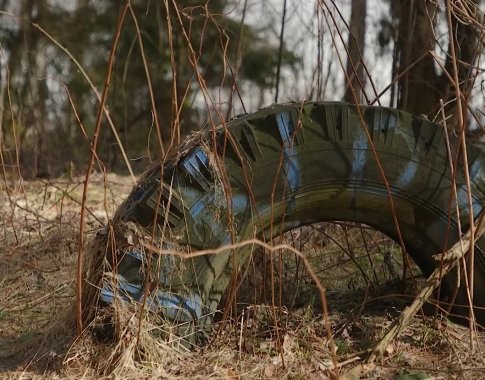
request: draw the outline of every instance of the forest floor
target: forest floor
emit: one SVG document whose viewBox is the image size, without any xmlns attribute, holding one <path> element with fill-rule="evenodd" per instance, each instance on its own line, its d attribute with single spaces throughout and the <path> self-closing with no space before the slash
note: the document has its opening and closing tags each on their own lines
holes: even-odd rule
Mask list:
<svg viewBox="0 0 485 380">
<path fill-rule="evenodd" d="M 338 367 L 336 372 L 319 306 L 309 282 L 297 261 L 284 263 L 284 269 L 292 281 L 280 277 L 284 283 L 299 284 L 284 291 L 287 306 L 273 308 L 264 304 L 246 303 L 238 317 L 224 324 L 219 323 L 217 331 L 205 346 L 190 350 L 153 337 L 150 352 L 141 353 L 128 343 L 121 352 L 114 343 L 99 343 L 86 334 L 76 338 L 73 328 L 76 268 L 79 243 L 80 205 L 83 187 L 83 180 L 29 181 L 8 189 L 0 188 L 0 379 L 129 378 L 215 378 L 232 379 L 265 378 L 270 379 L 291 378 L 324 379 L 337 372 L 349 379 L 483 379 L 485 375 L 485 334 L 477 333 L 472 346 L 468 329 L 439 318 L 417 316 L 388 349 L 383 360 L 371 365 L 364 365 L 365 352 L 386 330 L 411 297 L 398 296 L 392 280 L 398 270 L 397 263 L 393 268 L 385 254 L 380 261 L 375 254 L 372 271 L 353 260 L 359 269 L 352 269 L 344 253 L 334 253 L 350 247 L 348 226 L 330 225 L 320 226 L 314 230 L 325 229 L 320 236 L 303 229 L 289 236 L 296 248 L 321 253 L 323 246 L 332 256 L 331 261 L 318 256 L 308 258 L 329 287 L 328 296 L 331 323 Z M 85 232 L 87 241 L 93 238 L 131 189 L 131 179 L 111 174 L 106 180 L 96 174 L 89 186 Z M 388 253 L 396 249 L 393 243 L 377 234 L 365 232 L 374 243 L 365 243 L 368 257 L 370 249 Z M 360 249 L 356 242 L 358 233 L 351 235 L 354 253 Z M 372 277 L 372 291 L 362 290 Z M 252 282 L 247 280 L 246 287 L 251 294 Z M 330 270 L 325 271 L 318 266 L 323 264 Z M 364 237 L 363 228 L 356 229 Z M 354 272 L 368 273 L 363 277 Z"/>
</svg>

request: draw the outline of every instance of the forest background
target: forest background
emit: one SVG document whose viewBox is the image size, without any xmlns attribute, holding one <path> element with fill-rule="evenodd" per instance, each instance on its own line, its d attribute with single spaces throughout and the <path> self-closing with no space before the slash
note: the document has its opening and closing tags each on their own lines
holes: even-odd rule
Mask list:
<svg viewBox="0 0 485 380">
<path fill-rule="evenodd" d="M 359 0 L 323 1 L 271 0 L 150 1 L 132 0 L 129 16 L 122 28 L 105 109 L 106 117 L 98 141 L 98 170 L 140 174 L 149 162 L 158 160 L 180 142 L 184 135 L 203 126 L 211 113 L 228 119 L 237 114 L 252 111 L 276 101 L 325 100 L 347 100 L 395 107 L 440 121 L 440 103 L 457 126 L 455 75 L 458 80 L 464 108 L 462 124 L 468 127 L 478 140 L 484 119 L 483 14 L 480 0 L 456 1 Z M 78 174 L 86 167 L 113 34 L 120 7 L 119 1 L 1 0 L 0 5 L 0 139 L 3 174 L 41 178 Z M 224 123 L 219 116 L 211 120 L 216 124 Z M 451 35 L 455 44 L 452 51 Z"/>
</svg>

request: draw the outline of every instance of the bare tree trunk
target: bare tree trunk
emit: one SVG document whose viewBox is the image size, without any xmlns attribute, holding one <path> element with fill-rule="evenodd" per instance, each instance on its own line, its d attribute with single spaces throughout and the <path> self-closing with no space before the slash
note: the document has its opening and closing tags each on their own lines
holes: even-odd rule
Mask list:
<svg viewBox="0 0 485 380">
<path fill-rule="evenodd" d="M 20 161 L 23 172 L 36 177 L 49 177 L 49 169 L 45 157 L 45 144 L 46 100 L 48 93 L 46 82 L 47 62 L 46 57 L 40 52 L 42 41 L 39 32 L 32 27 L 31 23 L 42 23 L 45 15 L 46 5 L 44 1 L 34 1 L 24 0 L 21 4 L 20 12 L 21 18 L 19 34 L 19 44 L 12 50 L 9 60 L 9 66 L 13 80 L 18 76 L 24 77 L 18 93 L 18 121 L 16 125 L 20 128 L 17 132 Z"/>
<path fill-rule="evenodd" d="M 280 31 L 279 42 L 278 59 L 276 76 L 275 93 L 275 103 L 279 102 L 278 101 L 281 72 L 282 60 L 282 56 L 284 41 L 285 21 L 287 9 L 287 0 L 284 0 L 283 5 L 283 10 L 281 22 L 281 27 Z"/>
<path fill-rule="evenodd" d="M 474 68 L 478 58 L 483 51 L 483 45 L 480 41 L 480 33 L 478 25 L 483 24 L 483 11 L 480 16 L 479 4 L 481 0 L 470 0 L 467 4 L 468 9 L 465 13 L 463 8 L 452 8 L 451 27 L 453 36 L 455 36 L 455 42 L 456 65 L 460 90 L 464 100 L 468 100 L 472 90 L 477 72 Z M 454 78 L 454 70 L 451 46 L 452 41 L 450 41 L 448 51 L 448 59 L 445 66 L 446 71 Z M 451 100 L 456 97 L 456 91 L 454 91 L 450 81 L 443 77 L 442 80 L 447 82 L 448 99 L 444 100 Z M 451 101 L 446 110 L 448 114 L 455 114 L 456 106 L 456 101 Z M 463 106 L 463 119 L 466 124 L 467 109 Z M 473 20 L 478 23 L 476 25 Z"/>
<path fill-rule="evenodd" d="M 399 10 L 399 32 L 398 41 L 400 58 L 399 62 L 400 72 L 405 70 L 427 52 L 434 51 L 435 43 L 434 29 L 438 7 L 437 2 L 426 0 L 401 0 Z M 436 108 L 443 94 L 438 85 L 439 78 L 435 69 L 433 56 L 428 54 L 412 67 L 399 81 L 399 92 L 398 107 L 415 114 L 428 114 Z"/>
<path fill-rule="evenodd" d="M 363 101 L 363 95 L 365 88 L 364 61 L 363 63 L 365 41 L 366 23 L 366 4 L 367 0 L 352 0 L 351 17 L 349 27 L 348 52 L 347 69 L 346 67 L 347 74 L 350 79 L 350 83 L 346 83 L 347 88 L 344 96 L 344 100 L 355 104 L 354 91 L 359 104 Z"/>
<path fill-rule="evenodd" d="M 4 127 L 5 101 L 5 96 L 8 83 L 7 66 L 6 58 L 2 51 L 2 56 L 0 57 L 0 154 L 2 153 L 1 149 L 4 148 Z M 0 1 L 0 9 L 7 9 L 6 5 L 8 4 L 8 0 Z"/>
<path fill-rule="evenodd" d="M 36 131 L 36 141 L 35 174 L 36 178 L 50 178 L 50 166 L 47 157 L 49 156 L 48 149 L 58 149 L 58 147 L 48 147 L 46 142 L 47 140 L 47 133 L 46 123 L 48 122 L 47 117 L 46 102 L 49 95 L 46 82 L 47 72 L 47 57 L 40 50 L 39 40 L 35 49 L 36 54 L 32 62 L 34 63 L 34 74 L 31 78 L 31 89 L 34 120 L 34 127 Z M 54 156 L 52 153 L 50 156 Z"/>
<path fill-rule="evenodd" d="M 397 50 L 399 54 L 399 72 L 406 72 L 399 80 L 399 92 L 398 107 L 414 114 L 435 115 L 439 108 L 441 98 L 445 103 L 457 96 L 451 90 L 451 83 L 449 78 L 445 73 L 438 74 L 433 56 L 429 53 L 435 51 L 436 37 L 434 29 L 437 14 L 440 10 L 437 2 L 430 0 L 400 0 L 398 9 L 399 25 L 397 44 Z M 460 80 L 460 88 L 465 97 L 469 94 L 473 83 L 473 71 L 472 67 L 478 56 L 479 46 L 478 47 L 479 33 L 477 25 L 472 22 L 466 22 L 466 17 L 460 14 L 460 22 L 454 14 L 452 20 L 453 33 L 456 37 L 458 66 L 458 76 Z M 453 77 L 453 67 L 450 53 L 445 66 L 448 73 Z M 474 5 L 477 13 L 479 0 L 472 0 L 469 5 Z M 452 114 L 454 109 L 454 102 L 446 110 L 447 114 Z M 470 15 L 479 22 L 477 14 Z"/>
</svg>

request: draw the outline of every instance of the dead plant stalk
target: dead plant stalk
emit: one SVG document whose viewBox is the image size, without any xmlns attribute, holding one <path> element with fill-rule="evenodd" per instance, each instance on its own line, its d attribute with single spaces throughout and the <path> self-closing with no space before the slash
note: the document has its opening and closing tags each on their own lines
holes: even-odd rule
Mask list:
<svg viewBox="0 0 485 380">
<path fill-rule="evenodd" d="M 76 306 L 76 316 L 77 332 L 80 336 L 83 328 L 82 321 L 82 283 L 84 251 L 84 228 L 87 193 L 91 171 L 94 165 L 98 140 L 100 134 L 103 111 L 111 81 L 111 77 L 115 54 L 122 28 L 126 14 L 130 5 L 130 0 L 127 0 L 120 14 L 115 31 L 109 57 L 106 77 L 97 117 L 95 130 L 91 147 L 91 153 L 85 177 L 84 184 L 80 216 L 79 239 L 79 246 L 77 268 Z"/>
<path fill-rule="evenodd" d="M 372 349 L 366 363 L 371 363 L 378 359 L 382 358 L 387 348 L 396 337 L 408 326 L 412 319 L 416 314 L 429 299 L 435 289 L 439 286 L 444 275 L 450 272 L 464 257 L 467 252 L 471 251 L 471 242 L 479 238 L 485 231 L 485 213 L 482 212 L 475 224 L 477 227 L 472 226 L 465 236 L 457 242 L 447 251 L 437 257 L 437 259 L 442 261 L 443 265 L 437 268 L 429 277 L 425 285 L 410 306 L 406 307 L 399 317 L 394 322 L 386 333 Z M 473 304 L 469 307 L 473 310 Z"/>
</svg>

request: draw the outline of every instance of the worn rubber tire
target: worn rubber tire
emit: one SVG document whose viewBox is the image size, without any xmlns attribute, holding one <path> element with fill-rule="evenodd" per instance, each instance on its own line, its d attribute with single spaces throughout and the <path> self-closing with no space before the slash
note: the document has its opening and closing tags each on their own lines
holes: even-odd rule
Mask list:
<svg viewBox="0 0 485 380">
<path fill-rule="evenodd" d="M 436 268 L 437 263 L 432 256 L 453 245 L 458 239 L 456 208 L 458 202 L 462 232 L 467 231 L 469 216 L 466 187 L 461 168 L 457 170 L 456 181 L 457 197 L 452 196 L 453 185 L 443 127 L 391 108 L 360 106 L 366 128 L 374 146 L 369 142 L 356 107 L 340 102 L 307 102 L 271 106 L 254 113 L 238 117 L 223 126 L 200 133 L 180 147 L 176 157 L 148 171 L 118 211 L 114 222 L 139 225 L 145 237 L 155 236 L 155 245 L 162 248 L 184 247 L 187 252 L 215 248 L 254 237 L 268 239 L 289 229 L 321 221 L 353 221 L 368 224 L 399 241 L 387 190 L 376 157 L 377 155 L 388 182 L 405 248 L 426 276 Z M 144 263 L 149 250 L 126 249 L 126 244 L 121 252 L 116 252 L 121 289 L 131 298 L 140 299 L 148 281 L 153 289 L 153 278 L 157 279 L 158 288 L 149 305 L 161 308 L 171 319 L 209 323 L 236 267 L 241 268 L 251 251 L 251 246 L 181 261 L 169 256 L 157 256 L 157 265 Z M 469 144 L 468 157 L 475 217 L 481 211 L 485 193 L 485 156 L 478 148 Z M 485 326 L 485 241 L 482 237 L 476 244 L 474 270 L 474 310 L 478 323 Z M 452 313 L 467 317 L 469 309 L 462 273 Z M 457 279 L 456 271 L 443 279 L 440 293 L 444 301 L 453 297 Z M 113 301 L 113 289 L 105 287 L 102 298 L 107 302 Z M 450 135 L 450 146 L 457 146 L 457 140 Z M 154 270 L 147 282 L 145 274 Z"/>
</svg>

